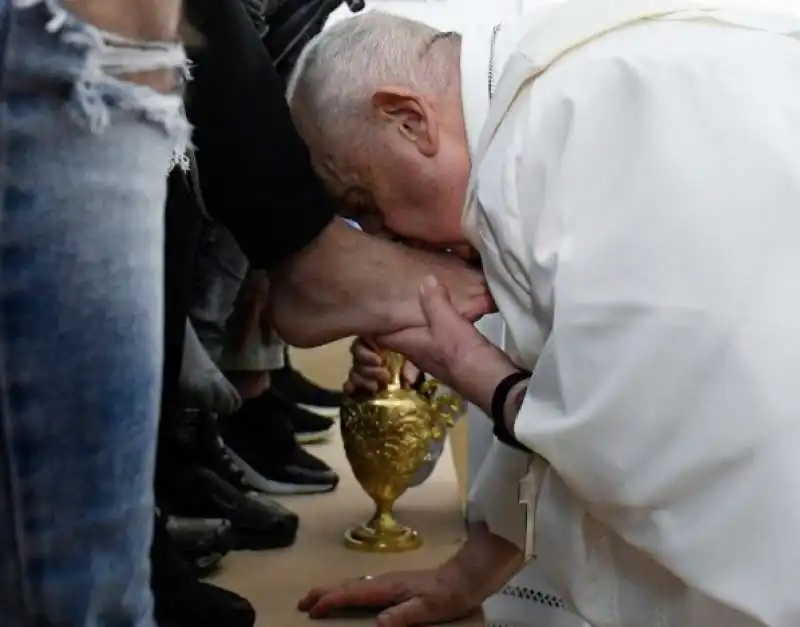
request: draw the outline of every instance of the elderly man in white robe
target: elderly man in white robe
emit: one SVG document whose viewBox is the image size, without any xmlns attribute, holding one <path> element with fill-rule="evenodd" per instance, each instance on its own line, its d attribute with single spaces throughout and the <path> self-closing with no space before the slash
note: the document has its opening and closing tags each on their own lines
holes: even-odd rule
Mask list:
<svg viewBox="0 0 800 627">
<path fill-rule="evenodd" d="M 467 542 L 449 562 L 431 571 L 388 574 L 316 588 L 300 604 L 314 617 L 355 604 L 385 607 L 377 620 L 382 627 L 443 623 L 473 611 L 532 556 L 561 597 L 594 627 L 797 627 L 800 623 L 800 453 L 800 396 L 794 376 L 800 345 L 800 16 L 756 2 L 671 0 L 570 0 L 526 18 L 505 64 L 494 51 L 503 28 L 492 30 L 488 68 L 461 66 L 462 38 L 388 15 L 366 14 L 324 32 L 303 57 L 288 91 L 297 123 L 343 212 L 373 233 L 469 256 L 476 250 L 508 330 L 508 353 L 494 347 L 453 311 L 443 288 L 430 278 L 420 289 L 429 324 L 371 340 L 408 355 L 420 368 L 443 380 L 491 417 L 497 437 L 473 496 L 475 516 Z M 484 96 L 466 94 L 476 83 L 464 74 L 485 71 Z"/>
</svg>

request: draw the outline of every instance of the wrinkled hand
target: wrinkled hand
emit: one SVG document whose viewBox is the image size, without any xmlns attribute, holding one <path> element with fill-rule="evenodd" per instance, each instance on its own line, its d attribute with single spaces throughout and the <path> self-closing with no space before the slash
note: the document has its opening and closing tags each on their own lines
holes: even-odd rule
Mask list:
<svg viewBox="0 0 800 627">
<path fill-rule="evenodd" d="M 360 392 L 374 394 L 390 382 L 390 372 L 385 366 L 384 361 L 378 349 L 371 346 L 367 340 L 359 338 L 353 342 L 350 349 L 353 356 L 353 363 L 344 387 L 345 394 L 351 396 Z M 403 373 L 403 378 L 406 383 L 411 384 L 415 382 L 419 375 L 420 371 L 413 363 L 407 360 Z"/>
<path fill-rule="evenodd" d="M 504 353 L 484 338 L 476 328 L 456 310 L 445 287 L 433 277 L 427 277 L 423 282 L 420 292 L 420 300 L 427 323 L 423 326 L 411 327 L 401 331 L 376 338 L 376 342 L 381 346 L 401 353 L 425 372 L 470 398 L 468 387 L 477 379 L 485 375 L 491 378 L 502 377 L 516 369 Z"/>
<path fill-rule="evenodd" d="M 406 627 L 441 624 L 453 621 L 466 616 L 479 608 L 483 599 L 471 593 L 469 582 L 454 568 L 443 567 L 439 569 L 387 573 L 368 580 L 359 579 L 346 581 L 336 585 L 314 588 L 299 603 L 299 610 L 307 613 L 312 618 L 324 618 L 338 611 L 361 607 L 389 607 L 377 617 L 377 627 Z"/>
</svg>

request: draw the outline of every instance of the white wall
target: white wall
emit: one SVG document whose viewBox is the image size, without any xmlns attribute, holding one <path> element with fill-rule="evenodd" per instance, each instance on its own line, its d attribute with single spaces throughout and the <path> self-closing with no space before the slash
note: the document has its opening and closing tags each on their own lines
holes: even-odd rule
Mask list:
<svg viewBox="0 0 800 627">
<path fill-rule="evenodd" d="M 561 2 L 565 0 L 366 0 L 367 9 L 379 9 L 422 21 L 444 30 L 459 30 L 471 24 L 486 22 L 493 24 L 522 13 L 528 8 Z M 778 9 L 800 15 L 800 2 L 796 0 L 744 0 L 746 5 L 769 9 Z M 331 17 L 331 23 L 352 15 L 346 7 L 338 9 Z M 729 0 L 734 5 L 742 0 Z"/>
<path fill-rule="evenodd" d="M 523 11 L 525 6 L 558 0 L 366 0 L 367 10 L 375 9 L 393 13 L 424 22 L 443 30 L 460 30 L 472 24 L 486 22 L 494 24 L 506 18 L 517 15 Z M 328 24 L 333 23 L 352 15 L 345 6 L 332 14 Z"/>
</svg>

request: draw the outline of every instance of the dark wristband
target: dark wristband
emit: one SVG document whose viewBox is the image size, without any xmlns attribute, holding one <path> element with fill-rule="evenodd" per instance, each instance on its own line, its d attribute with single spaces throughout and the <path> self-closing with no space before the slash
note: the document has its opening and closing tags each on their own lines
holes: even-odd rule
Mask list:
<svg viewBox="0 0 800 627">
<path fill-rule="evenodd" d="M 491 416 L 494 426 L 494 435 L 501 442 L 506 445 L 526 453 L 531 453 L 532 451 L 517 440 L 508 428 L 505 421 L 504 410 L 509 394 L 514 387 L 521 382 L 531 377 L 531 373 L 527 371 L 519 371 L 508 376 L 499 383 L 493 394 L 491 405 Z"/>
</svg>

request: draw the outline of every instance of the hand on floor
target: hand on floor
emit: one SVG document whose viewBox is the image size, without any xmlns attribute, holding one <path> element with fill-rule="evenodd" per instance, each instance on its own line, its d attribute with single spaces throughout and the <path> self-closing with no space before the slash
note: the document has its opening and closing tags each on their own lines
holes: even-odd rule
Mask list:
<svg viewBox="0 0 800 627">
<path fill-rule="evenodd" d="M 480 607 L 482 599 L 473 598 L 468 592 L 469 588 L 453 568 L 443 567 L 436 569 L 389 573 L 366 579 L 349 580 L 336 585 L 314 588 L 300 602 L 298 608 L 313 618 L 326 618 L 350 611 L 375 609 L 378 627 L 412 627 L 447 623 L 469 615 Z"/>
</svg>

